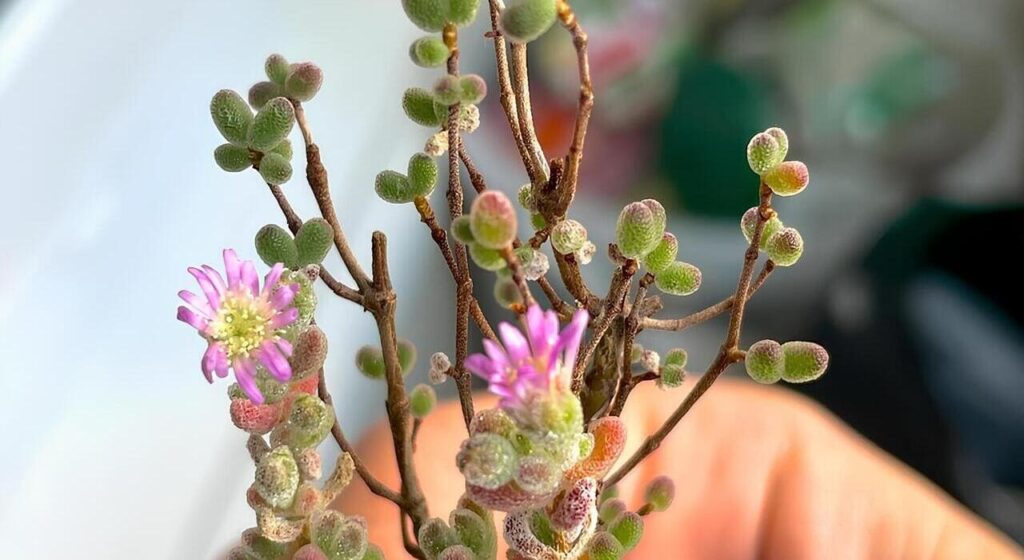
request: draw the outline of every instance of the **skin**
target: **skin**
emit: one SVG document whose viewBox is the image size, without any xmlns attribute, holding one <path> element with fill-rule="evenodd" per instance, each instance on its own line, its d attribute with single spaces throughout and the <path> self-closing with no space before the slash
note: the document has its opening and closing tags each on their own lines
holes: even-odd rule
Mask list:
<svg viewBox="0 0 1024 560">
<path fill-rule="evenodd" d="M 628 558 L 765 559 L 1010 559 L 1024 558 L 1022 550 L 915 472 L 859 436 L 815 404 L 786 390 L 723 379 L 697 404 L 660 448 L 620 483 L 620 497 L 634 510 L 643 504 L 644 482 L 660 474 L 668 474 L 677 484 L 676 499 L 668 511 L 647 516 L 644 538 Z M 465 434 L 457 404 L 441 405 L 425 422 L 420 433 L 415 461 L 433 515 L 446 516 L 462 493 L 462 479 L 452 460 Z M 381 546 L 389 558 L 407 558 L 401 543 L 396 507 L 372 495 L 358 479 L 340 500 L 339 508 L 346 513 L 364 515 L 369 522 L 371 541 Z M 689 387 L 665 392 L 646 382 L 635 390 L 623 414 L 631 435 L 626 453 L 632 453 L 644 435 L 655 431 Z M 386 484 L 399 487 L 387 427 L 379 424 L 361 443 L 361 456 Z M 493 400 L 479 398 L 477 408 L 493 406 Z"/>
</svg>

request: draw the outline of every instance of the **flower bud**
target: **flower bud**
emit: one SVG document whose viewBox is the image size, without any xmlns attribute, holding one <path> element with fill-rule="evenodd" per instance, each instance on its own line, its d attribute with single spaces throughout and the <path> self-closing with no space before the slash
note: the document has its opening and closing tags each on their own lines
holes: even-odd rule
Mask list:
<svg viewBox="0 0 1024 560">
<path fill-rule="evenodd" d="M 622 256 L 633 259 L 641 258 L 655 249 L 662 239 L 665 231 L 666 218 L 664 209 L 660 203 L 652 199 L 648 199 L 643 201 L 631 203 L 624 208 L 620 214 L 617 225 L 617 243 Z"/>
<path fill-rule="evenodd" d="M 459 242 L 465 245 L 469 245 L 475 242 L 470 224 L 470 219 L 468 215 L 460 215 L 453 220 L 451 227 L 451 232 L 454 238 Z"/>
<path fill-rule="evenodd" d="M 408 180 L 411 190 L 411 194 L 415 197 L 428 197 L 433 191 L 437 182 L 438 174 L 438 168 L 437 164 L 433 158 L 423 153 L 416 153 L 410 159 L 407 170 L 408 176 Z"/>
<path fill-rule="evenodd" d="M 537 212 L 538 213 L 532 213 L 530 217 L 531 226 L 535 231 L 543 229 L 547 224 L 546 220 L 541 213 Z"/>
<path fill-rule="evenodd" d="M 451 369 L 451 360 L 444 352 L 437 352 L 432 355 L 430 359 L 430 368 L 428 373 L 428 377 L 431 383 L 437 385 L 445 382 L 448 376 L 447 372 Z"/>
<path fill-rule="evenodd" d="M 406 376 L 414 369 L 417 357 L 417 347 L 409 340 L 400 338 L 397 342 L 397 350 L 399 363 L 402 375 Z"/>
<path fill-rule="evenodd" d="M 507 439 L 516 431 L 516 425 L 512 418 L 501 408 L 495 408 L 491 409 L 485 409 L 477 412 L 471 422 L 470 431 L 473 435 L 484 433 L 490 433 L 499 435 Z"/>
<path fill-rule="evenodd" d="M 446 549 L 452 546 L 459 544 L 458 536 L 456 532 L 445 523 L 442 519 L 436 518 L 431 518 L 424 523 L 420 528 L 418 534 L 418 543 L 425 554 L 429 558 L 435 558 Z"/>
<path fill-rule="evenodd" d="M 439 78 L 435 83 L 433 87 L 434 100 L 439 103 L 447 107 L 459 103 L 461 95 L 461 86 L 459 78 L 456 76 L 446 74 Z"/>
<path fill-rule="evenodd" d="M 770 135 L 777 141 L 779 148 L 778 153 L 776 157 L 779 162 L 783 161 L 788 153 L 789 146 L 789 142 L 787 134 L 783 129 L 776 127 L 772 127 L 765 130 L 764 133 Z"/>
<path fill-rule="evenodd" d="M 385 170 L 378 174 L 375 180 L 375 191 L 380 198 L 385 201 L 394 204 L 400 204 L 412 202 L 414 199 L 413 190 L 407 177 L 400 173 L 390 170 Z"/>
<path fill-rule="evenodd" d="M 487 83 L 481 76 L 474 74 L 469 74 L 460 77 L 458 86 L 459 96 L 459 101 L 464 104 L 469 104 L 476 105 L 483 101 L 487 93 Z"/>
<path fill-rule="evenodd" d="M 786 267 L 791 266 L 797 262 L 802 255 L 804 248 L 804 244 L 802 238 L 797 230 L 789 227 L 785 227 L 772 235 L 768 240 L 765 249 L 767 255 L 776 265 Z"/>
<path fill-rule="evenodd" d="M 780 196 L 793 196 L 803 191 L 807 186 L 809 182 L 809 173 L 808 169 L 804 163 L 797 161 L 786 161 L 768 171 L 764 176 L 764 180 L 774 193 Z"/>
<path fill-rule="evenodd" d="M 260 161 L 259 172 L 264 181 L 269 184 L 278 186 L 287 183 L 290 179 L 292 175 L 292 167 L 289 161 L 279 154 L 271 152 L 265 154 Z"/>
<path fill-rule="evenodd" d="M 257 111 L 263 108 L 270 100 L 284 95 L 284 89 L 279 85 L 269 81 L 261 81 L 253 85 L 248 92 L 248 101 L 250 106 Z"/>
<path fill-rule="evenodd" d="M 444 66 L 451 54 L 449 49 L 442 39 L 436 36 L 425 36 L 413 42 L 410 47 L 409 54 L 414 64 L 426 68 L 434 68 Z"/>
<path fill-rule="evenodd" d="M 829 356 L 826 350 L 821 346 L 812 342 L 792 341 L 781 344 L 781 350 L 784 356 L 784 370 L 781 377 L 786 381 L 792 383 L 802 383 L 817 379 L 826 371 L 829 361 Z"/>
<path fill-rule="evenodd" d="M 334 510 L 323 510 L 314 514 L 310 520 L 310 540 L 331 559 L 354 560 L 361 560 L 366 552 L 368 547 L 366 521 L 359 517 L 347 517 Z"/>
<path fill-rule="evenodd" d="M 355 471 L 354 461 L 347 452 L 342 452 L 337 458 L 335 467 L 329 478 L 324 482 L 322 492 L 325 503 L 331 503 L 348 485 L 351 481 Z"/>
<path fill-rule="evenodd" d="M 668 509 L 671 505 L 674 499 L 675 493 L 675 484 L 672 479 L 666 476 L 659 476 L 651 481 L 648 485 L 645 491 L 645 502 L 653 511 L 662 512 Z"/>
<path fill-rule="evenodd" d="M 781 150 L 778 140 L 772 135 L 764 132 L 755 135 L 748 144 L 747 151 L 747 157 L 750 168 L 757 174 L 762 176 L 782 161 Z"/>
<path fill-rule="evenodd" d="M 616 538 L 626 551 L 632 550 L 639 542 L 642 537 L 644 528 L 643 518 L 635 512 L 624 512 L 608 526 L 608 532 Z"/>
<path fill-rule="evenodd" d="M 225 171 L 232 172 L 239 172 L 251 167 L 252 163 L 248 149 L 244 147 L 228 143 L 217 146 L 214 152 L 214 157 L 218 166 Z"/>
<path fill-rule="evenodd" d="M 670 295 L 685 296 L 690 295 L 697 291 L 701 285 L 702 277 L 701 271 L 692 264 L 681 262 L 675 262 L 659 273 L 656 278 L 656 285 L 663 292 Z"/>
<path fill-rule="evenodd" d="M 752 207 L 745 212 L 741 219 L 741 230 L 748 244 L 750 243 L 756 230 L 756 226 L 759 215 L 759 207 Z M 784 227 L 782 222 L 777 215 L 772 215 L 772 217 L 765 221 L 760 239 L 760 248 L 764 250 L 770 237 L 776 232 Z"/>
<path fill-rule="evenodd" d="M 588 232 L 584 226 L 576 220 L 567 219 L 558 223 L 552 228 L 550 238 L 553 247 L 558 253 L 565 254 L 570 254 L 580 250 L 587 239 Z"/>
<path fill-rule="evenodd" d="M 269 151 L 286 138 L 292 129 L 295 121 L 294 108 L 289 100 L 283 97 L 277 97 L 267 102 L 256 114 L 252 120 L 252 124 L 248 132 L 248 141 L 249 147 L 265 153 Z"/>
<path fill-rule="evenodd" d="M 427 385 L 419 384 L 411 390 L 409 394 L 410 406 L 410 411 L 413 417 L 418 419 L 422 419 L 428 416 L 433 410 L 437 403 L 437 395 L 433 388 Z"/>
<path fill-rule="evenodd" d="M 282 276 L 281 283 L 287 285 L 296 284 L 300 287 L 293 299 L 293 305 L 300 312 L 297 320 L 289 329 L 294 328 L 295 333 L 300 333 L 311 323 L 317 304 L 317 297 L 313 284 L 314 280 L 310 280 L 310 273 L 314 274 L 314 279 L 319 273 L 319 266 L 312 265 L 303 269 L 285 272 Z M 301 377 L 308 374 L 308 370 L 298 369 L 293 364 L 293 372 L 296 376 Z M 326 352 L 326 345 L 323 351 Z"/>
<path fill-rule="evenodd" d="M 658 383 L 661 388 L 668 389 L 676 388 L 682 385 L 685 380 L 685 370 L 683 366 L 672 364 L 666 364 L 661 368 Z"/>
<path fill-rule="evenodd" d="M 624 556 L 626 551 L 620 542 L 612 535 L 606 532 L 598 532 L 593 537 L 587 546 L 587 557 L 591 560 L 621 560 Z"/>
<path fill-rule="evenodd" d="M 246 448 L 250 455 L 250 458 L 258 465 L 260 461 L 270 450 L 269 446 L 264 438 L 258 435 L 252 434 L 247 440 Z"/>
<path fill-rule="evenodd" d="M 247 141 L 247 136 L 253 121 L 252 111 L 239 94 L 231 90 L 224 89 L 217 92 L 211 100 L 210 109 L 211 115 L 215 125 L 224 138 L 230 143 L 244 146 Z"/>
<path fill-rule="evenodd" d="M 373 379 L 380 379 L 384 378 L 386 369 L 382 351 L 379 347 L 367 345 L 362 347 L 357 351 L 355 361 L 357 369 L 367 377 Z"/>
<path fill-rule="evenodd" d="M 281 54 L 272 54 L 265 60 L 265 73 L 269 80 L 275 84 L 282 86 L 285 84 L 290 68 L 288 61 Z"/>
<path fill-rule="evenodd" d="M 279 446 L 263 457 L 256 469 L 254 487 L 259 496 L 274 508 L 286 508 L 291 506 L 299 483 L 299 473 L 297 465 L 290 449 L 286 446 Z"/>
<path fill-rule="evenodd" d="M 514 43 L 527 43 L 536 39 L 546 32 L 555 22 L 557 15 L 556 0 L 511 0 L 501 14 L 499 22 L 501 33 Z"/>
<path fill-rule="evenodd" d="M 678 240 L 672 233 L 666 232 L 655 248 L 644 257 L 643 262 L 645 267 L 650 271 L 657 274 L 663 271 L 671 265 L 675 260 L 678 254 Z"/>
<path fill-rule="evenodd" d="M 404 92 L 402 103 L 403 109 L 408 117 L 414 122 L 423 126 L 434 127 L 441 125 L 442 120 L 437 114 L 434 107 L 435 101 L 433 95 L 428 91 L 422 88 L 409 88 Z"/>
<path fill-rule="evenodd" d="M 476 243 L 472 243 L 469 247 L 469 254 L 475 264 L 485 270 L 494 272 L 506 268 L 507 264 L 500 252 L 498 250 L 486 248 Z"/>
<path fill-rule="evenodd" d="M 510 245 L 516 236 L 517 226 L 516 214 L 509 199 L 502 193 L 498 191 L 487 191 L 477 196 L 472 205 L 470 215 L 472 232 L 477 243 L 487 248 L 494 249 L 501 249 Z"/>
<path fill-rule="evenodd" d="M 511 480 L 516 470 L 517 455 L 511 444 L 503 437 L 495 434 L 485 433 L 480 433 L 464 441 L 456 459 L 457 465 L 469 484 L 486 489 L 496 489 Z"/>
<path fill-rule="evenodd" d="M 781 345 L 777 342 L 772 340 L 762 340 L 751 345 L 745 355 L 745 367 L 749 376 L 756 381 L 763 384 L 772 384 L 781 379 L 784 371 L 784 356 Z"/>
<path fill-rule="evenodd" d="M 290 70 L 285 83 L 285 87 L 286 95 L 301 102 L 305 102 L 309 101 L 317 94 L 321 87 L 323 80 L 323 72 L 318 66 L 310 62 L 303 62 L 291 66 Z"/>
</svg>

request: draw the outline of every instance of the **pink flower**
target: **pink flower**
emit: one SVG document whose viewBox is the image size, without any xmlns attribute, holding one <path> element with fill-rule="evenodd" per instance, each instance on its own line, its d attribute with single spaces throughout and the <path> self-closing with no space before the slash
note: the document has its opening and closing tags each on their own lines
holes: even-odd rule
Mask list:
<svg viewBox="0 0 1024 560">
<path fill-rule="evenodd" d="M 577 311 L 569 325 L 559 334 L 558 316 L 552 311 L 542 311 L 538 305 L 532 305 L 526 312 L 526 336 L 517 328 L 504 322 L 499 325 L 499 331 L 504 347 L 488 339 L 483 340 L 486 354 L 473 354 L 466 359 L 465 365 L 468 370 L 488 381 L 490 391 L 502 397 L 502 406 L 515 406 L 526 401 L 528 396 L 532 394 L 566 388 L 588 320 L 588 313 L 584 310 Z"/>
<path fill-rule="evenodd" d="M 262 291 L 253 261 L 240 261 L 233 250 L 227 248 L 223 253 L 227 284 L 217 270 L 205 265 L 200 268 L 191 267 L 187 270 L 199 283 L 205 299 L 183 289 L 178 295 L 189 305 L 178 307 L 177 318 L 195 328 L 209 344 L 201 362 L 201 368 L 208 381 L 212 383 L 212 372 L 222 378 L 227 376 L 229 369 L 233 369 L 239 385 L 254 403 L 262 404 L 264 399 L 256 383 L 257 363 L 262 365 L 277 381 L 288 381 L 293 373 L 287 358 L 292 354 L 292 345 L 279 335 L 280 330 L 292 324 L 298 317 L 298 310 L 291 304 L 300 287 L 296 284 L 278 286 L 284 266 L 277 263 L 265 277 Z"/>
</svg>

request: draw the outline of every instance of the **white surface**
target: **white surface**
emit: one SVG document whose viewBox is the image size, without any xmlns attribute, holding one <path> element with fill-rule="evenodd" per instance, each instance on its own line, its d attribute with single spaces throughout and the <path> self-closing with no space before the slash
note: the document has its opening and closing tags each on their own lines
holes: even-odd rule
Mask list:
<svg viewBox="0 0 1024 560">
<path fill-rule="evenodd" d="M 307 107 L 315 136 L 322 146 L 341 215 L 358 254 L 367 259 L 372 228 L 388 231 L 396 268 L 417 267 L 419 275 L 395 274 L 401 297 L 399 321 L 425 352 L 446 348 L 450 333 L 415 318 L 430 316 L 449 326 L 449 286 L 427 299 L 415 295 L 436 268 L 432 245 L 410 208 L 385 205 L 372 194 L 373 175 L 385 166 L 402 169 L 410 153 L 422 145 L 421 130 L 403 121 L 398 101 L 406 82 L 427 83 L 405 60 L 407 40 L 417 34 L 394 1 L 288 2 L 204 2 L 29 0 L 10 5 L 0 20 L 0 155 L 3 165 L 4 234 L 0 238 L 0 414 L 5 446 L 0 459 L 0 535 L 4 559 L 210 559 L 254 521 L 242 498 L 249 473 L 242 434 L 229 425 L 224 381 L 207 387 L 198 368 L 202 345 L 190 328 L 174 320 L 177 290 L 195 288 L 184 267 L 205 262 L 218 266 L 221 247 L 236 247 L 245 258 L 255 258 L 251 240 L 259 225 L 283 220 L 255 173 L 228 175 L 215 167 L 211 151 L 221 141 L 208 116 L 208 99 L 224 86 L 243 91 L 261 76 L 263 58 L 275 50 L 294 60 L 314 59 L 327 75 L 323 93 Z M 351 305 L 330 302 L 319 316 L 332 338 L 331 371 L 337 401 L 356 388 L 372 397 L 359 399 L 362 409 L 341 406 L 340 415 L 347 430 L 355 434 L 374 418 L 383 390 L 360 378 L 348 366 L 354 347 L 372 341 L 369 319 Z M 299 170 L 287 189 L 304 217 L 314 211 Z M 341 264 L 332 256 L 333 269 L 341 276 Z"/>
</svg>

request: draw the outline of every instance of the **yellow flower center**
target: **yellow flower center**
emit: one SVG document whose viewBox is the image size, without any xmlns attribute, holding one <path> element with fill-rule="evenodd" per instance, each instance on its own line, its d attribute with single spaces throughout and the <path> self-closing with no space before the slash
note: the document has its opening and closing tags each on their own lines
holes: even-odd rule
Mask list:
<svg viewBox="0 0 1024 560">
<path fill-rule="evenodd" d="M 215 318 L 211 323 L 211 335 L 213 339 L 223 345 L 229 362 L 238 357 L 246 357 L 263 343 L 275 335 L 270 326 L 270 322 L 274 315 L 274 311 L 265 298 L 260 297 L 254 298 L 246 292 L 230 292 L 224 296 Z"/>
</svg>

